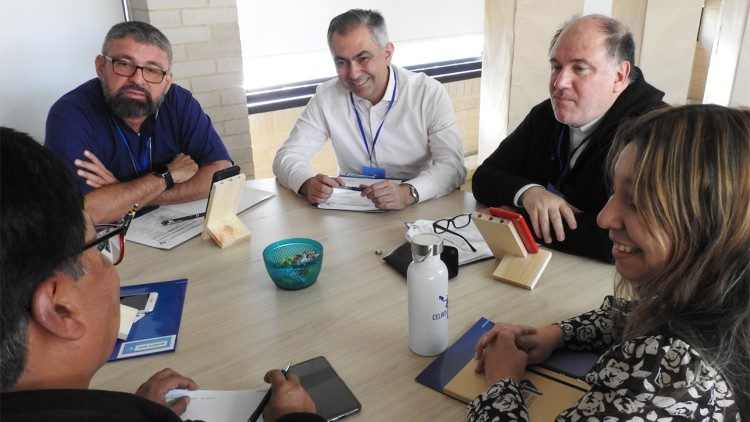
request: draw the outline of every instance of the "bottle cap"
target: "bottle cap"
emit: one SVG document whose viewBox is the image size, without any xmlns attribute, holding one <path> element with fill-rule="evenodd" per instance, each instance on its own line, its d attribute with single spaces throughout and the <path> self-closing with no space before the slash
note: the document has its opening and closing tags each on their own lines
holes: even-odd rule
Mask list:
<svg viewBox="0 0 750 422">
<path fill-rule="evenodd" d="M 438 234 L 417 234 L 412 237 L 411 245 L 411 249 L 413 260 L 419 262 L 423 261 L 431 256 L 439 256 L 443 250 L 443 240 Z"/>
</svg>

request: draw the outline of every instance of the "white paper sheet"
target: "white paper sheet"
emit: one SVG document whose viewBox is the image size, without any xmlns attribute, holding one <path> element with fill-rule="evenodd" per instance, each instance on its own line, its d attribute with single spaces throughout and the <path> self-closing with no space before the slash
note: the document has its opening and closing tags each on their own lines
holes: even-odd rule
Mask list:
<svg viewBox="0 0 750 422">
<path fill-rule="evenodd" d="M 380 212 L 384 211 L 377 208 L 369 198 L 360 196 L 362 192 L 342 189 L 333 189 L 333 192 L 330 198 L 325 202 L 317 205 L 317 208 L 322 209 L 345 210 L 349 211 L 372 212 Z"/>
<path fill-rule="evenodd" d="M 317 205 L 316 207 L 322 209 L 344 210 L 366 212 L 383 212 L 383 210 L 379 209 L 367 198 L 361 196 L 361 192 L 357 191 L 342 189 L 334 189 L 331 197 L 325 202 Z M 380 179 L 365 177 L 339 176 L 344 182 L 347 187 L 358 187 L 362 185 L 371 185 L 375 183 L 390 179 Z M 391 180 L 397 183 L 401 183 L 401 180 Z"/>
<path fill-rule="evenodd" d="M 167 393 L 166 399 L 168 403 L 173 401 L 180 397 L 187 396 L 191 398 L 185 413 L 180 416 L 182 420 L 202 420 L 208 422 L 246 422 L 264 396 L 267 390 L 260 389 L 256 390 L 195 390 L 195 391 L 176 389 Z M 263 421 L 262 415 L 259 421 Z"/>
<path fill-rule="evenodd" d="M 161 224 L 162 221 L 203 212 L 207 209 L 207 199 L 187 203 L 161 206 L 157 209 L 135 219 L 131 223 L 125 240 L 161 249 L 170 249 L 202 233 L 202 218 L 197 218 L 168 225 Z M 250 182 L 246 182 L 238 207 L 238 213 L 247 209 L 273 196 L 273 193 L 252 188 L 248 186 Z"/>
</svg>

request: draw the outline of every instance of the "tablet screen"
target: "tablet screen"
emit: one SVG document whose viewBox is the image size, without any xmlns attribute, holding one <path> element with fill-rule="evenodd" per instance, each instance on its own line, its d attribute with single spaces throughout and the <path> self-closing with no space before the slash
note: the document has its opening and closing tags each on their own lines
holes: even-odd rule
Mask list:
<svg viewBox="0 0 750 422">
<path fill-rule="evenodd" d="M 347 386 L 331 366 L 325 357 L 320 356 L 290 367 L 289 372 L 296 374 L 300 379 L 302 385 L 316 404 L 316 412 L 330 421 L 334 421 L 355 413 L 361 409 L 361 405 Z"/>
</svg>

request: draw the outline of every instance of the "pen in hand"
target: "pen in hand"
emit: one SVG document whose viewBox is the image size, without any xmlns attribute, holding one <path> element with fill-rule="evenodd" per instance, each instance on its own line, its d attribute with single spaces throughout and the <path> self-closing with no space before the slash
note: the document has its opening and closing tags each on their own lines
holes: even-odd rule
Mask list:
<svg viewBox="0 0 750 422">
<path fill-rule="evenodd" d="M 251 415 L 248 420 L 248 422 L 257 422 L 263 411 L 269 402 L 271 397 L 272 391 L 270 387 L 266 393 L 255 410 Z M 283 365 L 281 370 L 282 374 L 286 377 L 286 375 L 292 363 L 288 362 Z"/>
<path fill-rule="evenodd" d="M 340 185 L 342 186 L 337 186 L 333 188 L 336 189 L 342 189 L 347 190 L 358 191 L 360 192 L 364 190 L 364 188 L 360 187 L 356 187 L 352 186 Z"/>
<path fill-rule="evenodd" d="M 160 223 L 165 226 L 170 225 L 175 223 L 189 220 L 202 217 L 205 216 L 205 212 L 201 212 L 201 213 L 190 215 L 185 216 L 172 219 L 165 220 Z"/>
</svg>

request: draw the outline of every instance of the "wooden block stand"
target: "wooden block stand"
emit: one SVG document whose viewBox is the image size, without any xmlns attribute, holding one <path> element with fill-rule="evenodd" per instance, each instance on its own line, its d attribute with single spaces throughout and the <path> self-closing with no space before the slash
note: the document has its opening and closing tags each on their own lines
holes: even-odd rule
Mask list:
<svg viewBox="0 0 750 422">
<path fill-rule="evenodd" d="M 512 222 L 489 214 L 474 212 L 472 218 L 495 257 L 501 260 L 494 272 L 493 277 L 502 281 L 532 290 L 551 257 L 551 252 L 541 249 L 535 254 L 528 254 Z"/>
<path fill-rule="evenodd" d="M 213 183 L 207 208 L 202 237 L 206 239 L 211 238 L 222 248 L 232 245 L 243 239 L 249 239 L 250 232 L 237 216 L 237 209 L 244 186 L 246 177 L 243 173 L 229 178 Z"/>
</svg>

